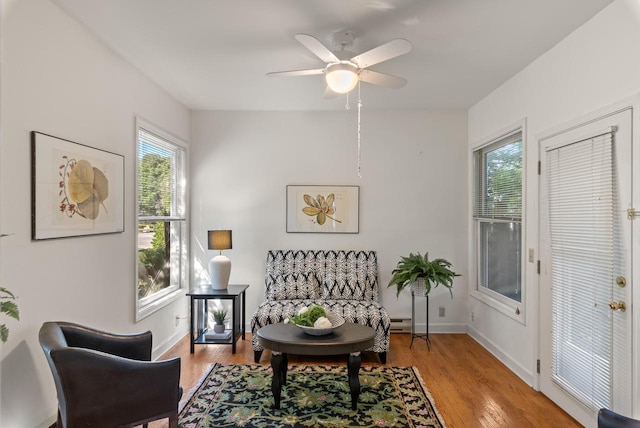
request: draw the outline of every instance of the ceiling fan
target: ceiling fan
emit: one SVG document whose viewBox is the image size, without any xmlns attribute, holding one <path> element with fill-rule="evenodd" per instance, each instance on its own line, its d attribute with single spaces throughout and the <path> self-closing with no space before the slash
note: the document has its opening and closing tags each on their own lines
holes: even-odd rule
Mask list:
<svg viewBox="0 0 640 428">
<path fill-rule="evenodd" d="M 346 31 L 334 34 L 333 43 L 337 50 L 333 52 L 314 37 L 308 34 L 300 33 L 295 35 L 296 39 L 326 64 L 324 68 L 273 72 L 267 73 L 268 76 L 303 76 L 324 74 L 327 86 L 324 97 L 331 98 L 339 94 L 347 93 L 354 89 L 359 81 L 385 87 L 397 89 L 406 85 L 406 79 L 400 77 L 382 73 L 367 68 L 407 53 L 411 50 L 411 43 L 405 39 L 397 38 L 358 55 L 345 49 L 352 45 L 355 37 L 352 32 Z"/>
</svg>

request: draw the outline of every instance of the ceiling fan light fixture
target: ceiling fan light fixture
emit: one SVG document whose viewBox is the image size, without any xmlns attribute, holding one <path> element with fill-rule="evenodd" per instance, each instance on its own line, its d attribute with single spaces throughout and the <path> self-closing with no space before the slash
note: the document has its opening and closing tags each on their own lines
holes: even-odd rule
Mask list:
<svg viewBox="0 0 640 428">
<path fill-rule="evenodd" d="M 325 77 L 328 87 L 333 91 L 340 94 L 347 93 L 354 89 L 357 84 L 359 79 L 357 66 L 349 62 L 342 62 L 328 65 L 326 69 Z"/>
</svg>

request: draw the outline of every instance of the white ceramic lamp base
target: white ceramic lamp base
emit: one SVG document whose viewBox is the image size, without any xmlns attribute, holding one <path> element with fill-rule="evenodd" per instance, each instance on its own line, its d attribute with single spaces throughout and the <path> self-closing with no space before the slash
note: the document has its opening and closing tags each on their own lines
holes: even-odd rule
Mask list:
<svg viewBox="0 0 640 428">
<path fill-rule="evenodd" d="M 213 289 L 222 290 L 227 288 L 229 280 L 231 268 L 231 264 L 230 259 L 223 255 L 219 255 L 212 258 L 209 263 L 208 267 L 211 283 Z"/>
</svg>

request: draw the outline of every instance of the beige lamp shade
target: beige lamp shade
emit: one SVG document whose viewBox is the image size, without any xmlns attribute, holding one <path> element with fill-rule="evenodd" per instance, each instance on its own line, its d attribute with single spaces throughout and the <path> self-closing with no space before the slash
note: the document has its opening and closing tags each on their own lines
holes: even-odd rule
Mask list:
<svg viewBox="0 0 640 428">
<path fill-rule="evenodd" d="M 208 233 L 208 249 L 213 250 L 221 250 L 232 249 L 232 230 L 209 230 Z"/>
</svg>

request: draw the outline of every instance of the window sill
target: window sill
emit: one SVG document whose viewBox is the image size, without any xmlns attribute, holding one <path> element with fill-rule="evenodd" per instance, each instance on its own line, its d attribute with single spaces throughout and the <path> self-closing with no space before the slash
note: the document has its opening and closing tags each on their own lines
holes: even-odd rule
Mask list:
<svg viewBox="0 0 640 428">
<path fill-rule="evenodd" d="M 185 295 L 185 289 L 178 289 L 161 297 L 143 306 L 139 306 L 139 300 L 137 301 L 136 308 L 136 322 L 138 322 L 150 315 L 172 303 L 177 300 L 181 297 Z"/>
<path fill-rule="evenodd" d="M 487 305 L 501 313 L 523 325 L 526 325 L 524 312 L 523 308 L 523 304 L 519 303 L 508 304 L 500 301 L 492 297 L 486 293 L 481 292 L 477 290 L 470 291 L 470 297 L 471 297 Z"/>
</svg>

